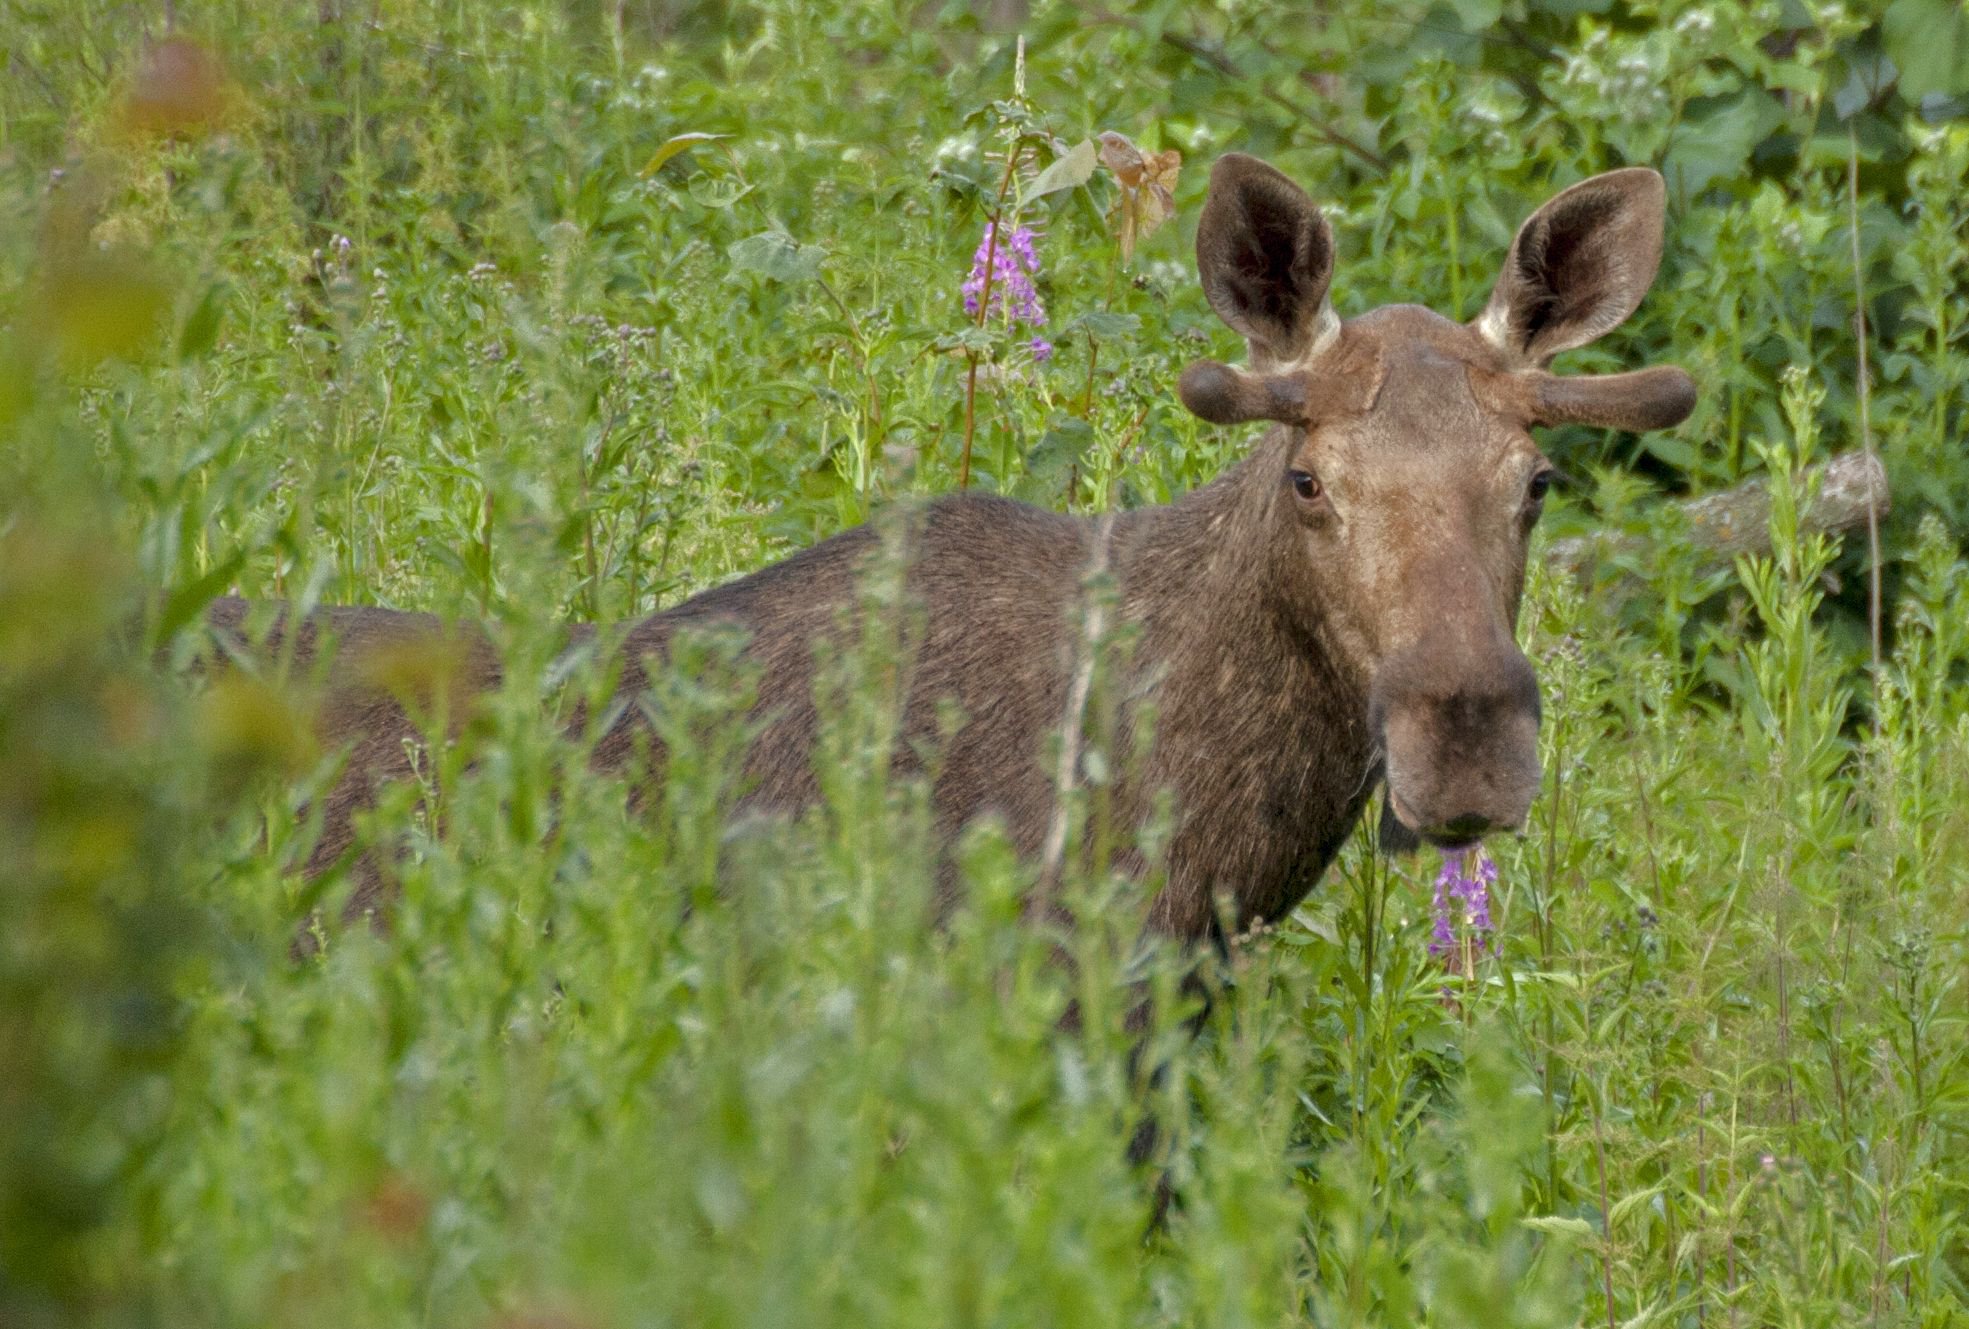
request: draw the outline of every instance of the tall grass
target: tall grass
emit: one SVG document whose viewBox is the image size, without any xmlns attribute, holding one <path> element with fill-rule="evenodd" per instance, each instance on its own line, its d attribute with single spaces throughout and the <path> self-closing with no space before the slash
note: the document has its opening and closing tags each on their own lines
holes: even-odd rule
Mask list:
<svg viewBox="0 0 1969 1329">
<path fill-rule="evenodd" d="M 869 5 L 189 5 L 175 19 L 225 73 L 164 104 L 144 52 L 163 9 L 17 2 L 0 8 L 10 60 L 0 105 L 0 930 L 0 1318 L 13 1323 L 1336 1325 L 1954 1325 L 1969 1318 L 1969 628 L 1963 624 L 1964 127 L 1868 112 L 1860 217 L 1880 372 L 1872 418 L 1894 476 L 1886 663 L 1869 671 L 1854 554 L 1800 528 L 1806 462 L 1857 441 L 1843 172 L 1812 135 L 1879 16 L 1823 14 L 1787 57 L 1688 19 L 1698 5 L 1559 19 L 1537 4 L 1467 51 L 1444 16 L 1364 7 L 1297 30 L 1312 84 L 1283 67 L 1269 10 L 1197 19 L 1242 75 L 1193 54 L 1184 13 L 1039 9 L 1014 99 L 1014 44 L 971 18 Z M 1169 390 L 1184 362 L 1230 348 L 1196 292 L 1185 252 L 1208 158 L 1231 146 L 1266 152 L 1330 205 L 1342 314 L 1409 298 L 1460 316 L 1479 308 L 1516 221 L 1559 184 L 1630 159 L 1698 166 L 1671 126 L 1728 113 L 1743 69 L 1788 90 L 1774 147 L 1678 192 L 1662 279 L 1632 327 L 1572 362 L 1582 370 L 1682 361 L 1705 388 L 1697 417 L 1657 440 L 1567 430 L 1545 442 L 1585 482 L 1547 521 L 1559 532 L 1613 523 L 1651 538 L 1593 586 L 1535 573 L 1522 630 L 1544 686 L 1547 785 L 1524 837 L 1500 843 L 1495 943 L 1465 979 L 1427 956 L 1429 863 L 1382 858 L 1363 835 L 1295 916 L 1237 946 L 1200 1034 L 1187 1034 L 1183 958 L 1137 945 L 1142 887 L 1090 873 L 1069 882 L 1070 933 L 1024 917 L 1025 865 L 989 825 L 961 842 L 962 902 L 938 917 L 925 789 L 888 775 L 897 647 L 877 633 L 827 670 L 824 802 L 793 825 L 732 821 L 747 680 L 727 641 L 704 639 L 658 684 L 671 778 L 640 807 L 584 768 L 574 702 L 608 695 L 607 659 L 558 660 L 561 622 L 631 619 L 959 477 L 973 363 L 971 483 L 1080 512 L 1165 499 L 1216 474 L 1248 441 L 1184 417 Z M 430 608 L 489 620 L 511 667 L 483 714 L 368 817 L 363 834 L 403 856 L 387 931 L 326 927 L 311 959 L 289 958 L 299 920 L 350 886 L 296 875 L 312 830 L 301 810 L 335 768 L 301 736 L 305 679 L 182 677 L 202 603 L 231 587 L 257 597 Z M 1121 264 L 1105 176 L 1034 201 L 1053 358 L 964 318 L 958 292 L 1017 134 L 1064 148 L 1105 128 L 1185 152 L 1176 219 Z M 1773 555 L 1719 568 L 1686 546 L 1656 495 L 1762 471 L 1773 484 Z M 1159 1172 L 1126 1161 L 1144 1111 L 1161 1125 L 1174 1206 L 1152 1232 Z M 1661 99 L 1634 115 L 1619 59 L 1665 59 Z M 1161 992 L 1149 1058 L 1135 1058 L 1127 1017 L 1144 982 Z M 1366 91 L 1307 101 L 1351 49 Z M 1554 43 L 1527 82 L 1516 66 L 1511 28 Z M 727 135 L 644 169 L 682 133 Z"/>
</svg>

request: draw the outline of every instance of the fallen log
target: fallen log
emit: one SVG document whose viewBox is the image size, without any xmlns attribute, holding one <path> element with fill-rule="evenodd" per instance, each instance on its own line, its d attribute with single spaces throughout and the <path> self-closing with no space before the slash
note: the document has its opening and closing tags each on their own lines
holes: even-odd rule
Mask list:
<svg viewBox="0 0 1969 1329">
<path fill-rule="evenodd" d="M 1688 545 L 1712 561 L 1730 561 L 1743 554 L 1769 554 L 1770 498 L 1767 481 L 1759 477 L 1722 492 L 1676 502 Z M 1807 532 L 1839 533 L 1865 524 L 1870 502 L 1877 502 L 1877 512 L 1883 516 L 1890 507 L 1885 469 L 1877 457 L 1855 449 L 1808 468 L 1800 479 L 1804 488 L 1817 491 L 1801 517 L 1801 528 Z M 1589 582 L 1599 565 L 1646 551 L 1648 537 L 1630 533 L 1602 531 L 1558 540 L 1546 547 L 1545 562 Z"/>
</svg>

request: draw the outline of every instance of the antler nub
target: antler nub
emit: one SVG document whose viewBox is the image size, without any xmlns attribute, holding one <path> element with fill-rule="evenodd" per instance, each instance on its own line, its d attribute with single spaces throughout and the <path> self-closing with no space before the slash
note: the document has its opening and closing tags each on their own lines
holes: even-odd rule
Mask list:
<svg viewBox="0 0 1969 1329">
<path fill-rule="evenodd" d="M 1561 376 L 1538 371 L 1524 371 L 1534 387 L 1531 423 L 1547 425 L 1573 424 L 1638 431 L 1666 428 L 1681 423 L 1696 405 L 1697 387 L 1688 374 L 1677 366 L 1666 365 L 1618 374 Z"/>
<path fill-rule="evenodd" d="M 1179 397 L 1187 409 L 1202 419 L 1221 426 L 1259 420 L 1306 424 L 1310 416 L 1307 383 L 1302 373 L 1253 374 L 1216 361 L 1200 360 L 1186 367 L 1178 382 Z"/>
</svg>

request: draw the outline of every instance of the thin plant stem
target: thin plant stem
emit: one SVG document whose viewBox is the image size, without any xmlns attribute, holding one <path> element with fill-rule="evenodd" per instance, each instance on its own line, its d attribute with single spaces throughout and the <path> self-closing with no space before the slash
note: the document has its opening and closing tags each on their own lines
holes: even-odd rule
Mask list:
<svg viewBox="0 0 1969 1329">
<path fill-rule="evenodd" d="M 1010 147 L 988 230 L 983 281 L 978 303 L 977 326 L 984 327 L 988 314 L 995 260 L 1005 198 L 1024 145 L 1023 139 L 1016 139 Z M 966 383 L 964 433 L 960 466 L 959 489 L 966 489 L 969 484 L 975 420 L 974 406 L 979 352 L 972 349 L 966 352 L 969 363 Z"/>
<path fill-rule="evenodd" d="M 1062 882 L 1075 786 L 1089 697 L 1105 627 L 1107 604 L 1100 584 L 1107 572 L 1113 516 L 1103 516 L 1096 534 L 1094 560 L 1085 579 L 1089 597 L 1084 621 L 1083 650 L 1075 664 L 1062 728 L 1055 780 L 1055 802 L 1043 846 L 1040 881 L 1048 894 L 1057 890 Z"/>
<path fill-rule="evenodd" d="M 879 391 L 867 341 L 858 320 L 850 308 L 824 277 L 816 277 L 817 284 L 842 315 L 849 328 L 851 341 L 865 384 L 867 400 L 860 450 L 861 485 L 860 495 L 863 517 L 869 512 L 875 452 L 880 443 L 882 420 Z"/>
<path fill-rule="evenodd" d="M 1603 1098 L 1605 1087 L 1603 1082 L 1595 1088 L 1593 1099 L 1593 1122 L 1598 1180 L 1600 1214 L 1602 1222 L 1602 1274 L 1608 1329 L 1618 1329 L 1613 1278 L 1611 1215 L 1603 1121 Z"/>
<path fill-rule="evenodd" d="M 964 432 L 960 466 L 959 489 L 968 488 L 975 416 L 974 412 L 975 394 L 978 360 L 976 351 L 972 350 L 967 353 L 968 364 L 965 397 Z"/>
<path fill-rule="evenodd" d="M 1111 509 L 1119 505 L 1120 497 L 1121 473 L 1128 447 L 1132 444 L 1145 422 L 1150 407 L 1144 406 L 1138 413 L 1131 424 L 1118 441 L 1114 450 L 1109 485 L 1107 506 Z"/>
<path fill-rule="evenodd" d="M 491 487 L 488 482 L 483 499 L 481 541 L 483 568 L 479 596 L 481 616 L 489 614 L 493 572 L 493 535 L 494 501 Z"/>
<path fill-rule="evenodd" d="M 1854 325 L 1858 358 L 1857 389 L 1862 448 L 1868 460 L 1867 526 L 1869 557 L 1869 598 L 1868 613 L 1871 662 L 1874 685 L 1878 689 L 1882 666 L 1882 582 L 1879 525 L 1879 497 L 1875 490 L 1877 462 L 1870 425 L 1870 377 L 1868 333 L 1857 208 L 1857 142 L 1855 129 L 1849 122 L 1849 146 L 1847 199 L 1854 296 Z M 1874 713 L 1876 729 L 1880 723 L 1880 708 L 1875 700 Z"/>
</svg>

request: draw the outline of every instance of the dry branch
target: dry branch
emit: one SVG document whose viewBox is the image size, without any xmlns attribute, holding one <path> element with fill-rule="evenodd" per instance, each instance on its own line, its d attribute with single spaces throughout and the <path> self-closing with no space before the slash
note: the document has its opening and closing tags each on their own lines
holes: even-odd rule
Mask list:
<svg viewBox="0 0 1969 1329">
<path fill-rule="evenodd" d="M 1719 493 L 1677 502 L 1688 544 L 1710 560 L 1727 561 L 1743 554 L 1764 554 L 1770 552 L 1769 531 L 1770 500 L 1766 480 L 1756 479 Z M 1853 450 L 1806 469 L 1802 485 L 1818 490 L 1800 521 L 1806 532 L 1837 533 L 1866 524 L 1870 501 L 1877 501 L 1879 514 L 1888 511 L 1889 499 L 1885 470 L 1877 457 Z M 1649 541 L 1635 534 L 1599 533 L 1555 541 L 1546 551 L 1546 562 L 1586 582 L 1600 564 L 1644 551 Z"/>
</svg>

